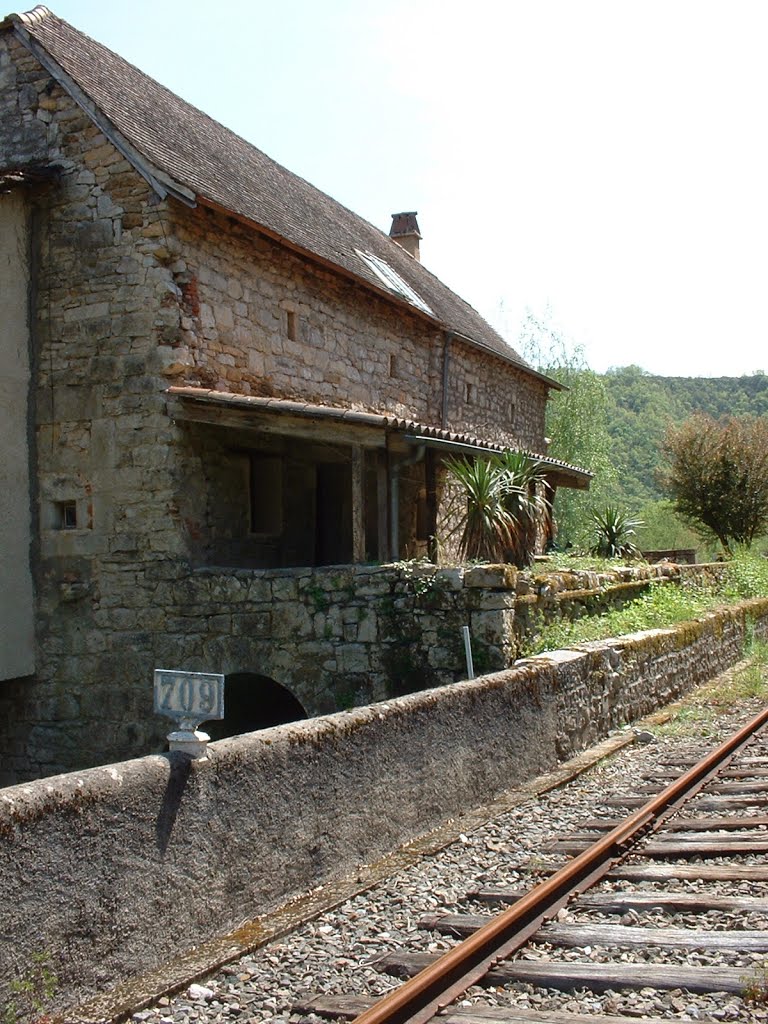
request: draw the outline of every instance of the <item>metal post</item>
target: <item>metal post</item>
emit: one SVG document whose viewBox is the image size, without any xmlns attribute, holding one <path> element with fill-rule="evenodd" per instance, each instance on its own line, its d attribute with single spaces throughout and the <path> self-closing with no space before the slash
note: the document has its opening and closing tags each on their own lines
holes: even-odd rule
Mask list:
<svg viewBox="0 0 768 1024">
<path fill-rule="evenodd" d="M 471 647 L 470 630 L 468 626 L 463 626 L 462 629 L 465 651 L 467 670 L 467 679 L 471 680 L 475 678 L 475 677 Z"/>
</svg>

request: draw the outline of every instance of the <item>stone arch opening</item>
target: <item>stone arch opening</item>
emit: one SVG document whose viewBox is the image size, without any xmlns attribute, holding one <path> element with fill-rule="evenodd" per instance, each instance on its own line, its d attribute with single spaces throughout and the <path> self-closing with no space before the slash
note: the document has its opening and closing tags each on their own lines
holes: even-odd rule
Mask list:
<svg viewBox="0 0 768 1024">
<path fill-rule="evenodd" d="M 300 702 L 289 690 L 269 677 L 248 672 L 226 674 L 224 696 L 225 719 L 207 722 L 202 727 L 214 740 L 255 731 L 290 722 L 306 719 L 308 715 Z"/>
</svg>

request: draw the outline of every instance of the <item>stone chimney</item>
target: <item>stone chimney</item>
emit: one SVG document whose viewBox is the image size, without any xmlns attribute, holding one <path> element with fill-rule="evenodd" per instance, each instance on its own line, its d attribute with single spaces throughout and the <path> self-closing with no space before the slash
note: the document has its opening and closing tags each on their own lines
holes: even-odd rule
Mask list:
<svg viewBox="0 0 768 1024">
<path fill-rule="evenodd" d="M 419 243 L 421 236 L 416 218 L 417 212 L 403 212 L 392 215 L 392 224 L 388 235 L 394 240 L 412 256 L 420 262 Z"/>
</svg>

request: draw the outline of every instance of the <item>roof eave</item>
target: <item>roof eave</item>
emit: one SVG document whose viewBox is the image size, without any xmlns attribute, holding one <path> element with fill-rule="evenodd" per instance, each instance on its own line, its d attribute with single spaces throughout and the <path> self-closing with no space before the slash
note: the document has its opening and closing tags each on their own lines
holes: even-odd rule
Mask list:
<svg viewBox="0 0 768 1024">
<path fill-rule="evenodd" d="M 243 395 L 192 385 L 171 385 L 164 391 L 167 398 L 172 402 L 232 411 L 237 415 L 258 419 L 267 416 L 307 422 L 313 431 L 323 422 L 360 431 L 374 432 L 380 436 L 379 445 L 387 444 L 387 436 L 398 435 L 406 445 L 424 445 L 452 453 L 487 457 L 508 450 L 518 451 L 540 465 L 547 479 L 555 486 L 566 486 L 578 489 L 588 489 L 594 475 L 589 471 L 542 454 L 429 425 L 392 415 L 321 405 L 306 401 Z"/>
</svg>

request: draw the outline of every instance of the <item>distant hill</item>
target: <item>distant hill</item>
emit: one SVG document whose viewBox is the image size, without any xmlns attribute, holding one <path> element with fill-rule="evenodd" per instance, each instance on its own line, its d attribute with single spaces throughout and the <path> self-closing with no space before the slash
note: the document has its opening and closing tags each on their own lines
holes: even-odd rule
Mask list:
<svg viewBox="0 0 768 1024">
<path fill-rule="evenodd" d="M 608 403 L 607 425 L 611 443 L 611 459 L 618 472 L 617 489 L 622 503 L 635 510 L 641 510 L 647 503 L 664 497 L 657 481 L 657 474 L 662 462 L 660 449 L 669 423 L 679 423 L 697 411 L 717 418 L 734 415 L 768 415 L 768 375 L 760 374 L 739 377 L 703 378 L 664 377 L 651 375 L 635 366 L 609 370 L 602 378 L 606 387 Z"/>
</svg>

